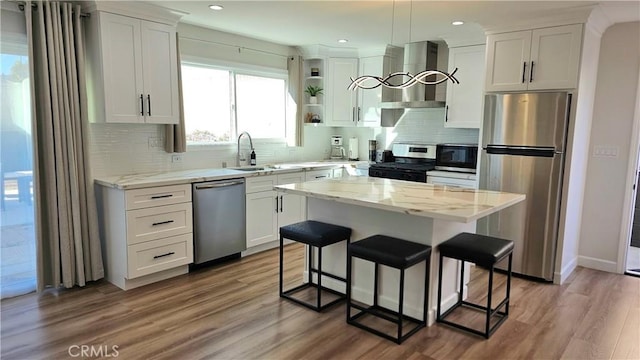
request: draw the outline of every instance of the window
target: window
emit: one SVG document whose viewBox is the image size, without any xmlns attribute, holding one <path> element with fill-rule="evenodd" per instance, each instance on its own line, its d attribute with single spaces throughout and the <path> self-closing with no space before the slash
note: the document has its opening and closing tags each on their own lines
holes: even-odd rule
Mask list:
<svg viewBox="0 0 640 360">
<path fill-rule="evenodd" d="M 277 73 L 269 74 L 260 74 L 234 69 L 226 69 L 194 64 L 182 64 L 182 80 L 186 138 L 188 145 L 202 145 L 218 143 L 233 142 L 239 133 L 247 130 L 254 139 L 286 139 L 286 104 L 287 92 L 286 75 Z"/>
</svg>

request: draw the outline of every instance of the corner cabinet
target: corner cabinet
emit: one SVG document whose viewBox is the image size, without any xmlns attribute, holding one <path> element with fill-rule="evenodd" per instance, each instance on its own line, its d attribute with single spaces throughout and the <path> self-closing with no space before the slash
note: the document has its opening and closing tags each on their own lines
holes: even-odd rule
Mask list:
<svg viewBox="0 0 640 360">
<path fill-rule="evenodd" d="M 97 187 L 97 199 L 99 214 L 101 239 L 103 244 L 107 280 L 120 288 L 126 290 L 187 273 L 189 264 L 193 262 L 193 230 L 191 184 L 179 185 L 127 190 L 123 190 L 102 186 Z"/>
<path fill-rule="evenodd" d="M 87 63 L 89 91 L 89 115 L 92 122 L 175 124 L 179 122 L 178 68 L 177 56 L 176 28 L 173 26 L 100 11 L 96 11 L 87 20 Z"/>
<path fill-rule="evenodd" d="M 581 46 L 582 42 L 582 24 L 570 25 L 489 35 L 487 39 L 487 61 L 485 91 L 511 91 L 565 89 L 572 89 L 577 87 Z"/>
<path fill-rule="evenodd" d="M 485 44 L 472 46 L 449 48 L 449 57 L 448 68 L 451 69 L 459 68 L 455 76 L 459 80 L 460 84 L 448 84 L 447 89 L 444 126 L 448 128 L 479 128 L 482 122 L 483 106 L 483 94 L 485 50 Z"/>
</svg>

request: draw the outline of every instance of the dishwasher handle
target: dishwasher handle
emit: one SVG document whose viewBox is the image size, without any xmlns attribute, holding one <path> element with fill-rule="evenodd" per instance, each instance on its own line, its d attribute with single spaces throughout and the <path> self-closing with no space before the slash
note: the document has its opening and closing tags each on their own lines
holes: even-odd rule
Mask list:
<svg viewBox="0 0 640 360">
<path fill-rule="evenodd" d="M 211 183 L 199 185 L 196 185 L 195 188 L 197 190 L 205 189 L 218 188 L 230 186 L 239 185 L 243 184 L 243 180 L 238 180 L 234 181 L 227 181 L 215 183 Z"/>
</svg>

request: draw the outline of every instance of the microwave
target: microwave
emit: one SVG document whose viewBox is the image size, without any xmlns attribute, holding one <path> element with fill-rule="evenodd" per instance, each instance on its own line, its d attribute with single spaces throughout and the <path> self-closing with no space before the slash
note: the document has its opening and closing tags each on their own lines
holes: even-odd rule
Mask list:
<svg viewBox="0 0 640 360">
<path fill-rule="evenodd" d="M 476 173 L 478 153 L 478 146 L 474 144 L 436 144 L 436 162 L 435 166 L 436 170 Z"/>
</svg>

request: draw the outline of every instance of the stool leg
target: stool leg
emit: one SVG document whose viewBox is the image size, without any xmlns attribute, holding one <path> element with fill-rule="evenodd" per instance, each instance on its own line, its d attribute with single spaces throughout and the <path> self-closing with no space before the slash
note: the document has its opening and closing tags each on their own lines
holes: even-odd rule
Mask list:
<svg viewBox="0 0 640 360">
<path fill-rule="evenodd" d="M 281 234 L 280 239 L 280 244 L 279 255 L 280 253 L 279 260 L 279 293 L 282 298 L 283 292 L 283 252 L 283 237 Z"/>
<path fill-rule="evenodd" d="M 322 284 L 321 280 L 322 274 L 322 247 L 318 247 L 318 263 L 317 268 L 318 266 L 318 271 L 317 286 L 318 284 L 317 293 L 317 306 L 319 310 L 321 307 L 321 292 Z"/>
<path fill-rule="evenodd" d="M 508 316 L 509 312 L 510 294 L 510 290 L 512 267 L 512 252 L 509 256 L 508 261 L 508 275 L 506 291 L 507 301 L 505 305 L 505 317 Z"/>
<path fill-rule="evenodd" d="M 399 345 L 402 341 L 402 335 L 403 313 L 403 294 L 404 284 L 405 270 L 401 268 L 400 273 L 399 296 L 399 300 L 398 321 L 397 338 L 397 342 Z"/>
<path fill-rule="evenodd" d="M 437 310 L 436 319 L 437 321 L 441 320 L 441 307 L 442 285 L 442 280 L 443 264 L 442 266 L 443 260 L 443 256 L 440 252 L 439 257 L 439 262 L 438 281 L 437 302 Z"/>
<path fill-rule="evenodd" d="M 490 269 L 488 287 L 488 293 L 487 304 L 486 317 L 485 332 L 485 336 L 488 340 L 490 333 L 490 320 L 492 309 L 491 310 L 492 295 L 493 281 L 494 269 L 494 265 L 492 265 Z"/>
<path fill-rule="evenodd" d="M 308 261 L 307 265 L 308 269 L 308 283 L 311 284 L 313 283 L 312 271 L 313 255 L 312 246 L 310 245 L 306 245 L 307 247 L 308 257 Z"/>
<path fill-rule="evenodd" d="M 425 285 L 423 311 L 423 322 L 426 324 L 428 320 L 428 308 L 429 294 L 430 272 L 430 254 L 429 256 L 425 262 Z"/>
<path fill-rule="evenodd" d="M 464 299 L 463 295 L 464 285 L 464 276 L 465 270 L 464 272 L 465 261 L 463 260 L 461 260 L 461 270 L 460 275 L 459 294 L 459 302 L 463 301 Z"/>
<path fill-rule="evenodd" d="M 351 276 L 352 268 L 352 259 L 349 248 L 349 243 L 347 243 L 347 259 L 346 282 L 346 299 L 347 303 L 346 310 L 346 319 L 348 323 L 350 319 L 351 297 L 351 288 L 352 274 Z"/>
<path fill-rule="evenodd" d="M 374 300 L 373 305 L 374 307 L 378 305 L 378 281 L 379 267 L 378 263 L 374 263 L 374 291 L 373 289 Z"/>
</svg>

